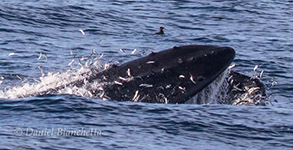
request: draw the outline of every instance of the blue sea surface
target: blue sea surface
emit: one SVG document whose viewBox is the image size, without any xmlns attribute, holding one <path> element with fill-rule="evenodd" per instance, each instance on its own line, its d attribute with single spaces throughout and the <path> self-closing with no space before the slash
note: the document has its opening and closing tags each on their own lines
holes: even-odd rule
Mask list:
<svg viewBox="0 0 293 150">
<path fill-rule="evenodd" d="M 264 74 L 261 80 L 267 86 L 268 99 L 271 103 L 267 106 L 239 106 L 215 104 L 211 105 L 181 104 L 182 105 L 105 101 L 100 99 L 62 94 L 9 99 L 0 98 L 0 149 L 121 149 L 269 149 L 276 150 L 293 149 L 293 20 L 293 1 L 287 0 L 261 0 L 257 1 L 245 0 L 230 1 L 226 0 L 195 1 L 189 0 L 176 1 L 178 0 L 158 1 L 154 0 L 132 1 L 117 0 L 99 1 L 91 0 L 87 1 L 35 0 L 24 1 L 16 0 L 1 0 L 0 8 L 0 91 L 23 85 L 24 81 L 32 83 L 49 73 L 65 72 L 70 69 L 69 63 L 74 59 L 80 59 L 91 55 L 94 51 L 100 55 L 104 55 L 101 61 L 105 63 L 123 63 L 146 55 L 153 51 L 159 51 L 175 46 L 194 44 L 228 46 L 236 49 L 236 56 L 234 62 L 236 66 L 233 70 L 253 77 L 264 70 Z M 165 27 L 165 35 L 160 35 L 155 34 L 160 26 Z M 255 73 L 252 69 L 257 65 L 259 66 Z M 135 48 L 137 53 L 129 55 Z M 75 66 L 78 67 L 78 61 L 74 61 Z"/>
</svg>

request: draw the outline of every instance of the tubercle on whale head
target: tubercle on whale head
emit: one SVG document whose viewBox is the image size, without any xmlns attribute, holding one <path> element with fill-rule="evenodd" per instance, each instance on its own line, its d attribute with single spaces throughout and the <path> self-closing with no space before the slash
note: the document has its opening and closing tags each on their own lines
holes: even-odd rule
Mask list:
<svg viewBox="0 0 293 150">
<path fill-rule="evenodd" d="M 171 49 L 175 50 L 179 50 L 181 48 L 176 46 L 175 46 Z"/>
<path fill-rule="evenodd" d="M 157 54 L 157 53 L 152 51 L 149 55 L 149 56 L 153 56 Z"/>
</svg>

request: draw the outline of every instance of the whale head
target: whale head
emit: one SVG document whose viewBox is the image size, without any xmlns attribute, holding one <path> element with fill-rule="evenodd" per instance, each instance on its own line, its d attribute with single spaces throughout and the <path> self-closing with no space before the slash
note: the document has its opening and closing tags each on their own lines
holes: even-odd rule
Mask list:
<svg viewBox="0 0 293 150">
<path fill-rule="evenodd" d="M 104 88 L 105 93 L 103 95 L 110 99 L 121 101 L 128 100 L 132 100 L 142 102 L 174 103 L 184 103 L 203 89 L 212 82 L 228 67 L 235 57 L 235 51 L 229 47 L 224 47 L 200 45 L 191 45 L 187 46 L 173 47 L 173 48 L 155 53 L 152 53 L 145 57 L 134 60 L 121 65 L 113 67 L 101 73 L 103 76 L 105 82 L 111 82 L 122 83 L 118 85 L 113 84 Z M 122 81 L 121 78 L 127 78 L 132 76 L 132 80 Z"/>
</svg>

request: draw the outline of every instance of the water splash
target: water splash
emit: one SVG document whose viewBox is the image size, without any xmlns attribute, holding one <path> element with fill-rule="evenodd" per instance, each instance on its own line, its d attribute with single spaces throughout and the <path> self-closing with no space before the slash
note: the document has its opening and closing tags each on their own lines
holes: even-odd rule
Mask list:
<svg viewBox="0 0 293 150">
<path fill-rule="evenodd" d="M 43 70 L 39 66 L 42 76 L 38 79 L 34 79 L 34 82 L 30 82 L 26 79 L 22 79 L 22 85 L 17 85 L 13 87 L 7 87 L 4 89 L 0 90 L 0 99 L 13 99 L 26 97 L 42 95 L 47 94 L 75 94 L 73 95 L 92 97 L 92 96 L 85 86 L 81 87 L 77 87 L 72 85 L 72 83 L 80 81 L 87 82 L 86 80 L 93 72 L 97 72 L 102 71 L 109 68 L 110 66 L 108 63 L 102 65 L 101 60 L 104 54 L 96 57 L 93 55 L 97 55 L 93 49 L 91 56 L 84 56 L 76 61 L 76 56 L 70 51 L 73 58 L 71 62 L 67 65 L 71 68 L 66 71 L 54 73 L 50 72 L 45 75 Z M 100 83 L 94 82 L 91 86 L 99 87 Z M 1 84 L 4 80 L 4 78 L 0 78 Z M 90 84 L 84 84 L 87 86 Z M 41 53 L 40 56 L 41 58 Z"/>
<path fill-rule="evenodd" d="M 53 73 L 49 73 L 46 75 L 41 77 L 35 82 L 34 83 L 26 82 L 21 85 L 16 86 L 14 87 L 8 87 L 3 90 L 0 91 L 0 98 L 5 99 L 12 99 L 39 95 L 39 93 L 42 93 L 61 86 L 69 84 L 75 81 L 83 79 L 91 70 L 92 69 L 88 68 L 81 67 L 80 69 L 76 70 L 67 70 L 66 72 L 60 73 L 61 72 Z M 43 93 L 46 94 L 51 94 L 49 93 Z"/>
</svg>

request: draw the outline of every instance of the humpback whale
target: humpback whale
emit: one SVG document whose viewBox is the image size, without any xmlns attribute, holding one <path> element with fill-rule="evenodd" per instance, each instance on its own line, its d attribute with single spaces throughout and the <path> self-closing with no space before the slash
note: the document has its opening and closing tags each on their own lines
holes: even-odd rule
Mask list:
<svg viewBox="0 0 293 150">
<path fill-rule="evenodd" d="M 190 45 L 175 47 L 158 52 L 152 52 L 147 56 L 119 65 L 113 65 L 109 68 L 103 71 L 92 69 L 91 73 L 84 79 L 71 82 L 71 83 L 31 95 L 34 96 L 48 94 L 54 94 L 66 87 L 86 87 L 91 96 L 106 100 L 144 102 L 157 103 L 170 103 L 174 104 L 189 103 L 195 103 L 199 104 L 212 103 L 207 101 L 207 97 L 214 96 L 213 99 L 218 99 L 214 103 L 242 105 L 264 105 L 263 100 L 266 95 L 265 90 L 265 86 L 257 79 L 252 78 L 227 69 L 235 57 L 235 52 L 233 48 L 208 45 Z M 211 94 L 212 89 L 211 85 L 217 85 L 218 89 L 215 94 Z M 86 85 L 95 82 L 100 82 L 99 87 L 88 86 Z"/>
</svg>

